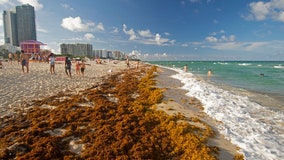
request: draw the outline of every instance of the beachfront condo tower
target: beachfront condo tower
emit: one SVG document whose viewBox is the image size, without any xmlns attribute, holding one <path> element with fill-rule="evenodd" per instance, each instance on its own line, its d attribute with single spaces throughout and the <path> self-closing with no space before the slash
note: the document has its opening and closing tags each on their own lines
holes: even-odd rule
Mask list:
<svg viewBox="0 0 284 160">
<path fill-rule="evenodd" d="M 66 55 L 71 55 L 75 57 L 78 56 L 90 56 L 92 53 L 92 44 L 84 44 L 78 43 L 72 44 L 68 44 L 62 43 L 64 44 L 60 44 L 61 54 Z"/>
<path fill-rule="evenodd" d="M 35 14 L 34 7 L 28 4 L 24 4 L 26 5 L 16 6 L 14 11 L 4 11 L 3 14 L 4 35 L 4 42 L 5 44 L 9 44 L 13 46 L 20 46 L 20 43 L 27 40 L 37 40 L 36 37 L 36 33 Z"/>
</svg>

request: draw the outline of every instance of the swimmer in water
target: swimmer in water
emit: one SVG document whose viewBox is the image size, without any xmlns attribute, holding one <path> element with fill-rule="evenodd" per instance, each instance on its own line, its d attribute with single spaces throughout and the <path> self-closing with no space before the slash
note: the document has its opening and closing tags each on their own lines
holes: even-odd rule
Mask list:
<svg viewBox="0 0 284 160">
<path fill-rule="evenodd" d="M 184 72 L 187 72 L 187 65 L 185 65 L 184 68 Z"/>
<path fill-rule="evenodd" d="M 210 70 L 208 70 L 207 75 L 207 76 L 211 76 L 212 75 L 212 71 Z"/>
</svg>

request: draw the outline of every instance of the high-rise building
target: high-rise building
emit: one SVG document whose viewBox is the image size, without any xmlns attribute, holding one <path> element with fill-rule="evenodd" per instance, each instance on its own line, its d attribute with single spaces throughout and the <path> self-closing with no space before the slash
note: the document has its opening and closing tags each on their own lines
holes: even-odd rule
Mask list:
<svg viewBox="0 0 284 160">
<path fill-rule="evenodd" d="M 74 44 L 62 44 L 60 45 L 61 53 L 61 54 L 65 55 L 80 56 L 88 56 L 92 55 L 92 45 L 90 44 L 83 44 L 78 43 Z"/>
<path fill-rule="evenodd" d="M 4 43 L 7 44 L 16 44 L 17 42 L 17 33 L 16 35 L 17 31 L 16 18 L 16 13 L 12 11 L 4 11 L 3 13 L 3 17 L 4 33 Z"/>
<path fill-rule="evenodd" d="M 3 12 L 3 16 L 4 32 L 5 44 L 9 44 L 15 46 L 19 46 L 21 42 L 28 40 L 37 40 L 36 36 L 36 32 L 35 15 L 34 7 L 28 4 L 24 5 L 18 6 L 15 7 L 15 11 L 5 11 Z"/>
</svg>

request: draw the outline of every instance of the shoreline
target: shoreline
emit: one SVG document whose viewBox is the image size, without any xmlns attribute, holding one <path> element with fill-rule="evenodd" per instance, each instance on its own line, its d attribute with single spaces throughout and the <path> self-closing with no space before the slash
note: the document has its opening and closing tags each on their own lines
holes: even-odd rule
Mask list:
<svg viewBox="0 0 284 160">
<path fill-rule="evenodd" d="M 171 77 L 173 75 L 177 73 L 176 71 L 164 68 L 160 68 L 161 72 L 158 73 L 156 78 L 158 87 L 165 88 L 164 95 L 164 102 L 158 105 L 157 109 L 161 109 L 170 115 L 174 115 L 180 113 L 188 118 L 193 117 L 200 119 L 203 122 L 209 125 L 213 129 L 215 133 L 214 137 L 209 139 L 209 144 L 219 147 L 220 151 L 218 157 L 221 159 L 233 159 L 236 155 L 240 154 L 238 151 L 238 147 L 233 144 L 228 140 L 224 136 L 218 132 L 217 127 L 216 128 L 218 121 L 214 120 L 204 113 L 199 103 L 201 103 L 197 99 L 186 96 L 187 91 L 180 88 L 184 85 L 180 81 Z"/>
<path fill-rule="evenodd" d="M 274 99 L 270 98 L 266 95 L 257 96 L 251 97 L 257 93 L 240 89 L 236 89 L 229 87 L 227 89 L 225 85 L 220 86 L 213 83 L 209 83 L 194 74 L 186 73 L 181 70 L 173 69 L 173 71 L 179 72 L 173 76 L 173 77 L 179 80 L 183 83 L 182 89 L 187 91 L 186 95 L 189 97 L 196 97 L 201 101 L 204 107 L 204 112 L 218 121 L 218 131 L 221 133 L 235 145 L 240 146 L 239 150 L 245 155 L 247 159 L 275 159 L 283 157 L 283 150 L 279 142 L 283 142 L 283 115 L 282 117 L 283 108 L 271 107 L 262 105 L 251 98 L 254 98 L 267 104 L 276 103 Z M 257 139 L 252 142 L 251 139 Z M 262 150 L 266 147 L 266 151 Z"/>
<path fill-rule="evenodd" d="M 93 104 L 94 102 L 83 99 L 88 99 L 85 95 L 93 95 L 87 90 L 93 90 L 97 88 L 101 88 L 108 84 L 101 83 L 106 77 L 110 77 L 121 71 L 127 72 L 125 62 L 120 62 L 120 64 L 108 64 L 104 65 L 98 64 L 93 64 L 90 66 L 96 66 L 94 70 L 87 66 L 86 73 L 86 77 L 77 77 L 70 79 L 65 75 L 63 66 L 57 65 L 55 70 L 58 75 L 50 75 L 49 70 L 49 64 L 40 65 L 43 67 L 35 66 L 30 68 L 31 72 L 28 74 L 16 76 L 18 78 L 11 78 L 11 77 L 19 74 L 21 70 L 17 71 L 13 75 L 12 72 L 9 78 L 3 79 L 3 74 L 1 74 L 0 83 L 4 80 L 19 81 L 29 80 L 36 83 L 40 83 L 42 81 L 41 87 L 36 87 L 37 85 L 30 86 L 31 92 L 33 93 L 30 97 L 20 96 L 22 92 L 13 97 L 9 97 L 10 99 L 23 98 L 18 105 L 17 101 L 13 103 L 8 107 L 12 113 L 11 114 L 10 118 L 14 119 L 13 112 L 21 115 L 30 109 L 34 108 L 32 104 L 35 104 L 41 106 L 39 112 L 46 112 L 45 109 L 51 110 L 51 115 L 53 108 L 57 105 L 61 106 L 62 103 L 71 107 L 74 105 L 73 100 L 81 107 L 87 107 Z M 214 123 L 210 123 L 211 119 L 203 113 L 200 108 L 194 107 L 195 103 L 200 104 L 196 101 L 185 96 L 185 91 L 180 89 L 181 83 L 174 79 L 168 77 L 170 70 L 163 72 L 158 72 L 158 81 L 157 86 L 163 88 L 167 88 L 165 92 L 163 93 L 165 98 L 162 103 L 157 104 L 157 110 L 162 109 L 167 113 L 171 114 L 179 112 L 184 114 L 185 118 L 196 118 L 202 120 L 201 124 L 206 126 L 208 123 L 210 127 L 212 127 L 215 133 L 215 138 L 210 138 L 208 144 L 212 146 L 216 146 L 220 148 L 219 154 L 217 157 L 220 159 L 233 159 L 237 154 L 237 148 L 227 141 L 220 134 L 216 133 L 216 128 L 214 128 Z M 79 153 L 84 150 L 84 146 L 75 138 L 71 138 L 69 146 L 79 150 L 73 152 Z M 55 129 L 44 131 L 44 135 L 48 134 L 58 136 L 63 136 L 69 128 L 64 129 L 56 128 Z M 37 126 L 40 128 L 48 124 L 42 124 L 42 117 L 34 115 L 36 118 L 32 121 L 39 121 Z M 109 92 L 104 94 L 106 94 L 108 100 L 114 103 L 118 100 L 111 94 L 114 94 Z M 15 83 L 4 87 L 9 88 L 12 92 L 15 86 L 20 89 L 25 89 L 16 85 L 22 85 L 22 83 Z M 46 94 L 43 90 L 45 82 L 51 89 L 45 91 L 53 93 Z M 14 144 L 11 149 L 19 149 L 20 145 Z M 87 112 L 79 110 L 72 117 L 80 113 Z M 77 122 L 71 122 L 71 131 L 72 129 L 72 124 L 76 126 Z M 108 72 L 109 68 L 113 70 L 113 72 Z M 73 101 L 68 102 L 72 96 Z M 58 119 L 60 122 L 66 118 L 62 117 L 64 119 Z M 81 94 L 84 98 L 78 98 Z M 10 122 L 4 120 L 5 124 Z M 99 92 L 97 96 L 102 96 Z M 7 93 L 9 91 L 5 90 L 3 91 Z M 95 115 L 99 117 L 104 115 Z M 11 96 L 12 93 L 6 95 Z M 19 93 L 19 90 L 14 91 Z M 1 106 L 2 110 L 5 107 Z M 54 125 L 58 126 L 57 122 Z M 89 70 L 89 76 L 87 74 Z M 7 73 L 8 76 L 11 73 Z M 166 82 L 163 84 L 160 82 Z M 28 100 L 24 98 L 30 98 Z M 34 114 L 33 112 L 28 114 Z M 56 115 L 58 113 L 52 113 Z M 37 98 L 32 98 L 37 96 Z"/>
</svg>

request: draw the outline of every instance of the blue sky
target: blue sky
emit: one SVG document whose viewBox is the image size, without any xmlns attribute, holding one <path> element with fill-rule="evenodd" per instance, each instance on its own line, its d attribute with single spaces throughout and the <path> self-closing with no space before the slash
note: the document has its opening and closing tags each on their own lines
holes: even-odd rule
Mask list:
<svg viewBox="0 0 284 160">
<path fill-rule="evenodd" d="M 88 43 L 93 45 L 93 49 L 119 50 L 129 54 L 135 54 L 144 60 L 284 60 L 284 0 L 203 0 L 0 0 L 0 10 L 3 14 L 3 10 L 12 10 L 15 6 L 28 3 L 34 6 L 36 10 L 37 40 L 47 44 L 44 48 L 50 49 L 55 53 L 60 53 L 59 46 L 62 43 Z M 0 45 L 4 44 L 3 21 L 1 15 L 0 32 Z"/>
</svg>

